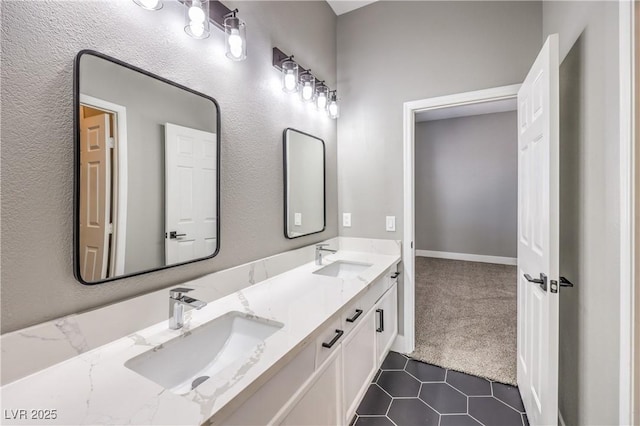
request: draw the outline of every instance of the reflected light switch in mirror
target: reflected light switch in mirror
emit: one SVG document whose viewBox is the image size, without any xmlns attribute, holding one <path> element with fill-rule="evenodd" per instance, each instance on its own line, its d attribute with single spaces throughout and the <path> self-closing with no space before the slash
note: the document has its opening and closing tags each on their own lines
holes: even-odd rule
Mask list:
<svg viewBox="0 0 640 426">
<path fill-rule="evenodd" d="M 386 216 L 386 231 L 393 232 L 395 231 L 395 216 Z"/>
<path fill-rule="evenodd" d="M 302 214 L 300 213 L 294 213 L 294 225 L 297 226 L 301 226 L 302 224 Z"/>
<path fill-rule="evenodd" d="M 351 214 L 349 213 L 343 213 L 343 227 L 351 227 Z"/>
</svg>

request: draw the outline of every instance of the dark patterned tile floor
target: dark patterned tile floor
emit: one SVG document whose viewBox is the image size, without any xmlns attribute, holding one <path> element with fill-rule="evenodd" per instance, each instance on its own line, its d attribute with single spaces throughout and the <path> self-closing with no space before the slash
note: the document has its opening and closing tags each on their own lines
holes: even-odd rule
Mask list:
<svg viewBox="0 0 640 426">
<path fill-rule="evenodd" d="M 388 426 L 468 426 L 529 426 L 518 388 L 413 360 L 397 352 L 390 352 L 373 380 L 351 422 L 355 426 L 383 425 Z"/>
</svg>

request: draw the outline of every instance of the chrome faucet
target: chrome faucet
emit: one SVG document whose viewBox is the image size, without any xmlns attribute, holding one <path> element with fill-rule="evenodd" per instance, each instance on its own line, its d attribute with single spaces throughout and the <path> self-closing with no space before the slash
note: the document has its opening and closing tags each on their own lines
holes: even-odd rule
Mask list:
<svg viewBox="0 0 640 426">
<path fill-rule="evenodd" d="M 322 265 L 323 252 L 335 253 L 338 251 L 336 250 L 335 250 L 324 248 L 330 244 L 316 244 L 315 249 L 315 261 L 316 265 Z"/>
<path fill-rule="evenodd" d="M 207 305 L 207 303 L 184 295 L 184 294 L 193 290 L 190 288 L 174 288 L 170 290 L 169 317 L 169 328 L 175 330 L 179 329 L 183 327 L 184 306 L 187 305 L 199 310 L 200 309 Z"/>
</svg>

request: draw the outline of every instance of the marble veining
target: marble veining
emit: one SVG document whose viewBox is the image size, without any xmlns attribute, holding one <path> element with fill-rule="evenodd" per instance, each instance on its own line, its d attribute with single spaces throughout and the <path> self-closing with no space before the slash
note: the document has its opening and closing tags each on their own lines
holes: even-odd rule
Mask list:
<svg viewBox="0 0 640 426">
<path fill-rule="evenodd" d="M 395 242 L 374 244 L 363 241 L 347 241 L 348 250 L 340 248 L 337 253 L 325 257 L 326 263 L 342 260 L 373 264 L 355 279 L 347 280 L 313 274 L 319 267 L 310 259 L 286 271 L 282 258 L 271 262 L 269 258 L 232 272 L 247 284 L 226 295 L 215 300 L 199 311 L 190 310 L 185 313 L 185 324 L 183 330 L 169 330 L 166 318 L 152 326 L 136 331 L 96 348 L 90 348 L 77 321 L 68 318 L 52 322 L 54 328 L 42 328 L 38 334 L 25 330 L 20 338 L 46 345 L 63 344 L 76 355 L 62 362 L 0 388 L 3 411 L 27 407 L 57 410 L 57 419 L 41 420 L 40 424 L 185 424 L 218 423 L 286 363 L 289 358 L 311 343 L 324 324 L 400 259 L 399 245 Z M 200 325 L 233 311 L 280 322 L 285 325 L 255 347 L 250 355 L 237 360 L 186 394 L 181 395 L 172 392 L 126 367 L 124 363 L 130 359 L 180 336 L 185 336 Z M 3 424 L 38 424 L 38 419 L 5 419 Z M 168 295 L 165 290 L 157 301 L 166 317 Z M 206 288 L 206 280 L 200 279 L 183 285 L 198 289 Z M 396 254 L 380 254 L 372 250 L 392 253 L 391 247 L 396 247 Z"/>
<path fill-rule="evenodd" d="M 167 318 L 166 297 L 167 288 L 116 304 L 79 314 L 74 314 L 0 336 L 1 364 L 0 385 L 5 385 L 28 375 L 135 332 Z M 195 289 L 193 296 L 208 303 L 292 269 L 312 260 L 314 255 L 314 246 L 308 246 L 207 275 L 201 278 L 188 282 L 188 286 Z M 335 238 L 324 241 L 335 246 L 340 245 L 340 238 Z"/>
<path fill-rule="evenodd" d="M 66 317 L 55 321 L 55 327 L 59 329 L 71 346 L 75 349 L 78 354 L 85 352 L 90 349 L 86 339 L 73 317 Z"/>
</svg>

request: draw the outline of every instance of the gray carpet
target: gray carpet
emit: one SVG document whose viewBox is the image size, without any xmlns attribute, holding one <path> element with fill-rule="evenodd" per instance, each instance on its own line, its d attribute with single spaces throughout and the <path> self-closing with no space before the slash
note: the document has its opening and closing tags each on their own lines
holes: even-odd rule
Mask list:
<svg viewBox="0 0 640 426">
<path fill-rule="evenodd" d="M 516 267 L 512 266 L 421 257 L 416 257 L 416 349 L 410 356 L 428 363 L 516 386 L 516 339 L 517 309 Z"/>
</svg>

